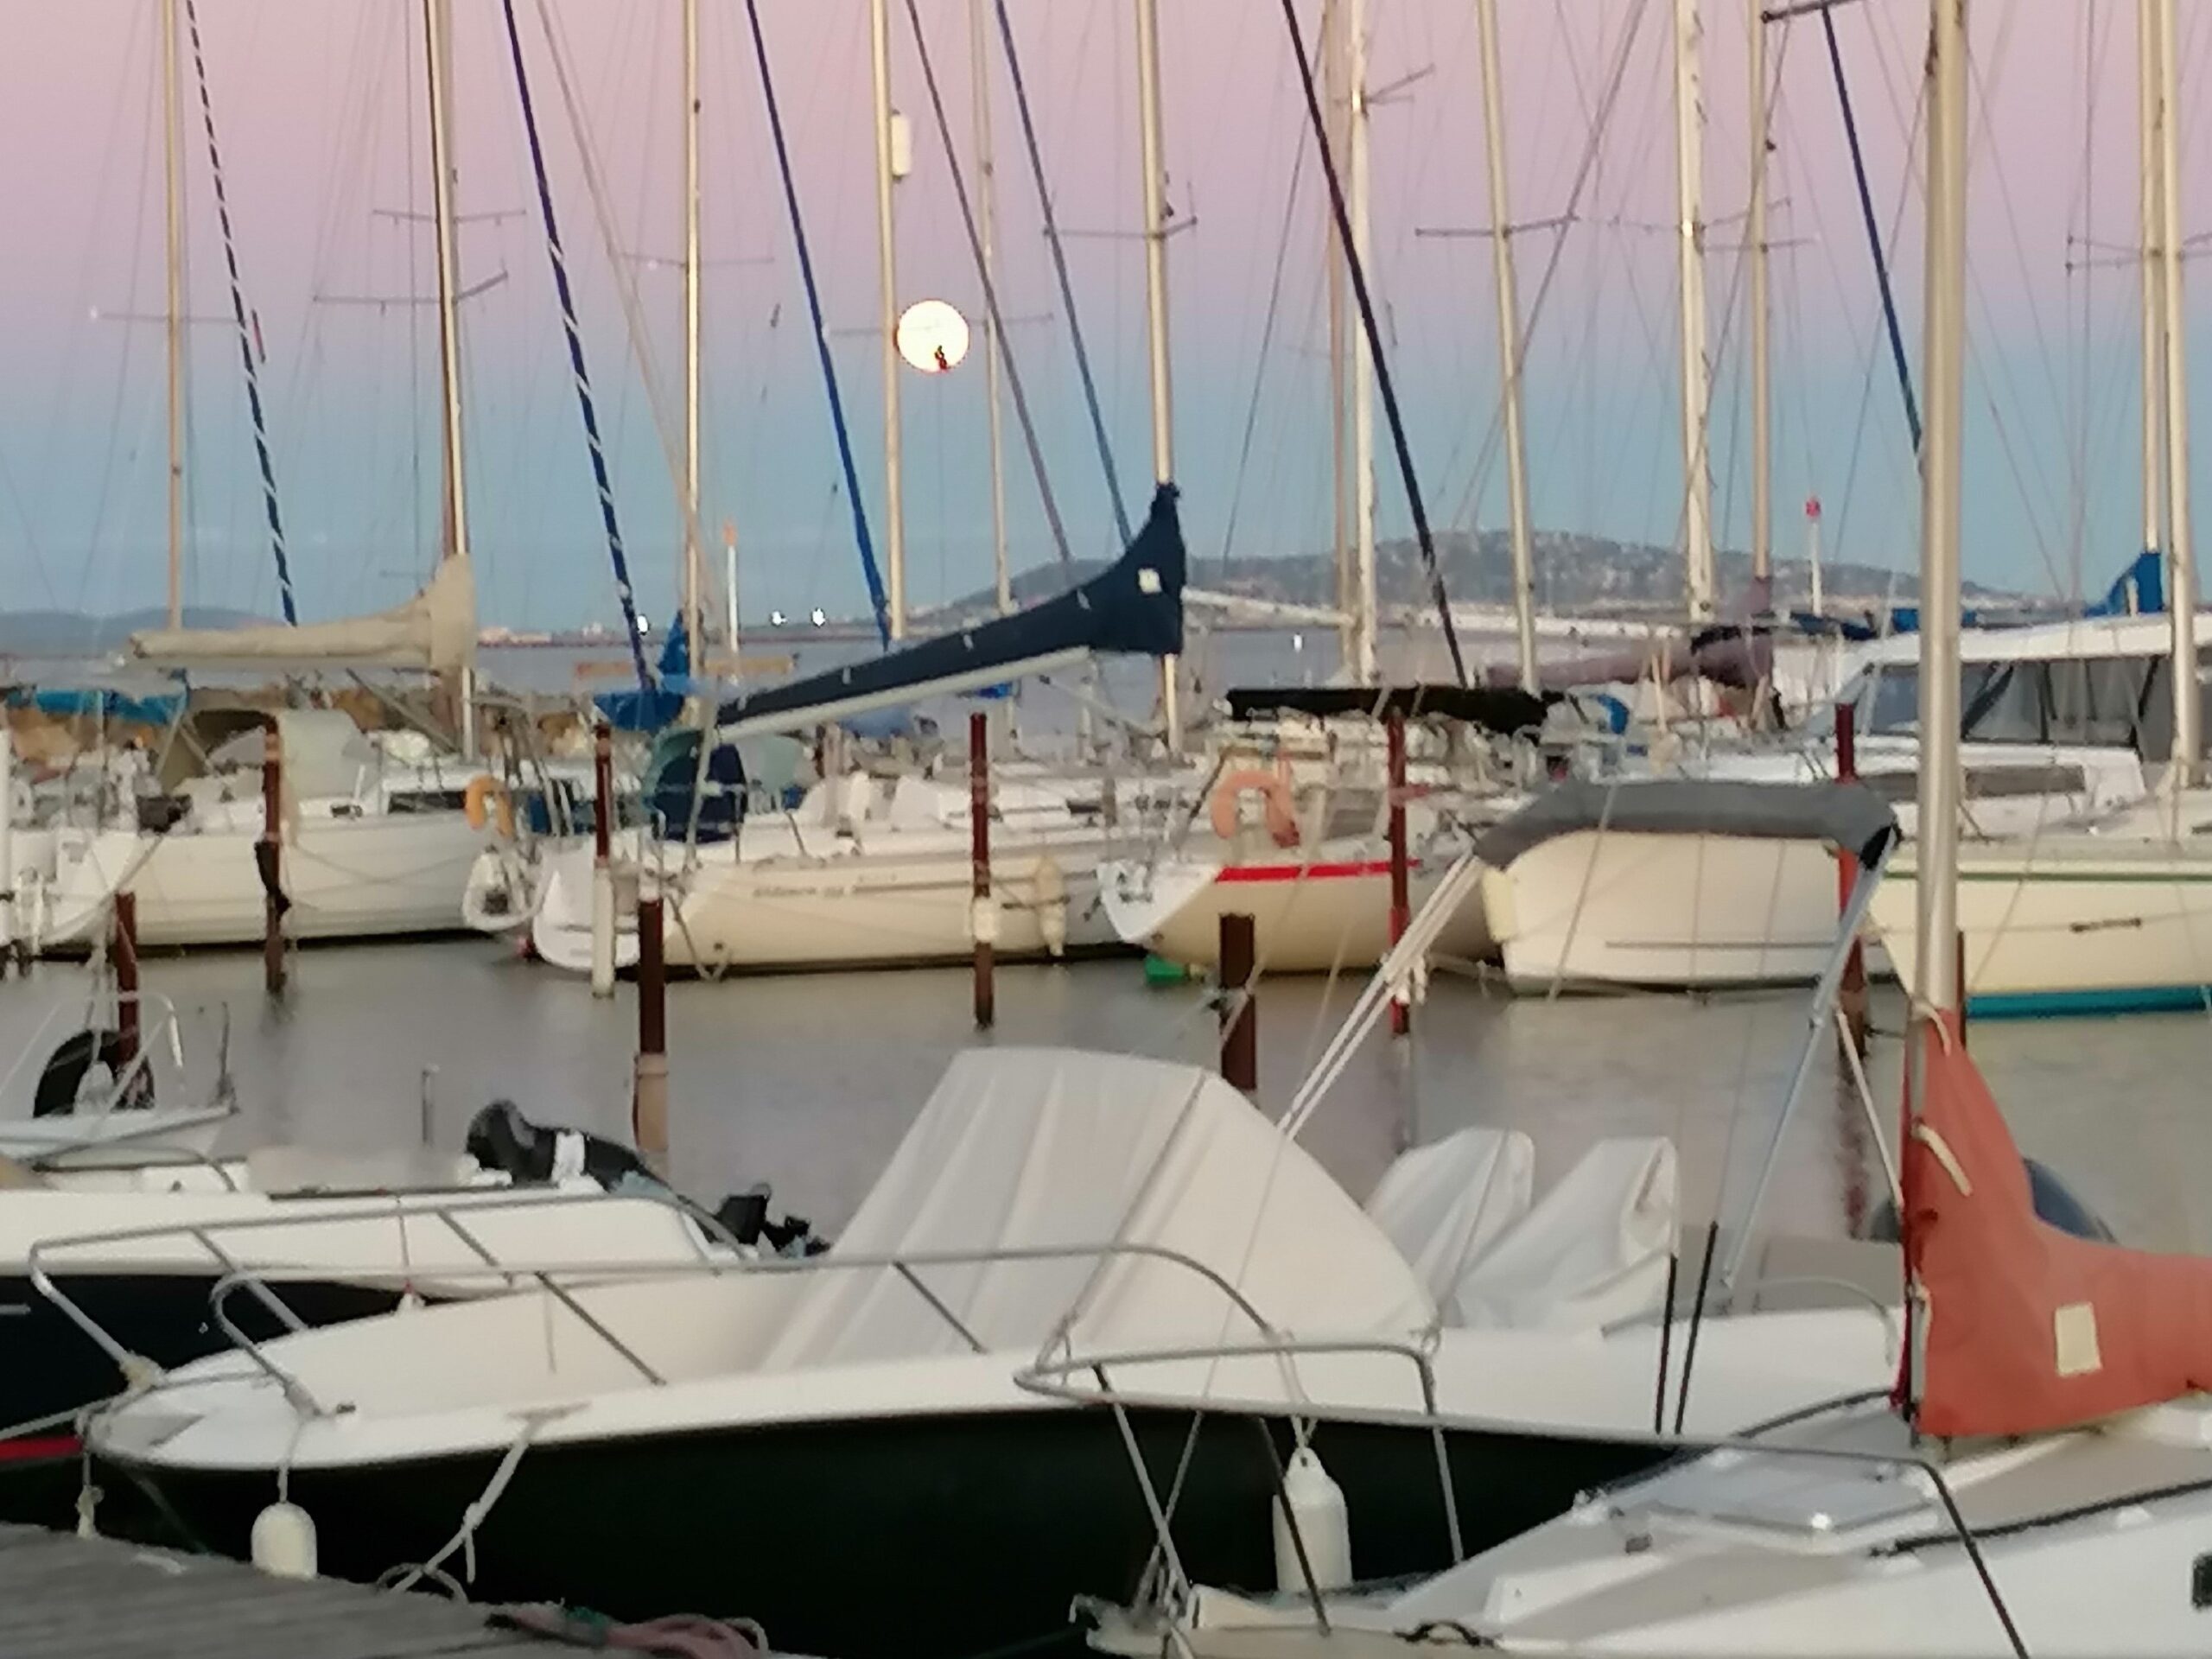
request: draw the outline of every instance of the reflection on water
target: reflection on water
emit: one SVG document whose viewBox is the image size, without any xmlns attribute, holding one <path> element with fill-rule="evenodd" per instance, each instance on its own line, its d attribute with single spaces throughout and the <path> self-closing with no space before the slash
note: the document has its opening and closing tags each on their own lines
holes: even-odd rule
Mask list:
<svg viewBox="0 0 2212 1659">
<path fill-rule="evenodd" d="M 146 986 L 180 1002 L 230 1001 L 244 1142 L 278 1137 L 362 1148 L 415 1137 L 424 1069 L 429 1068 L 437 1137 L 455 1146 L 469 1116 L 487 1100 L 507 1096 L 533 1116 L 625 1136 L 636 1020 L 632 986 L 599 1003 L 584 983 L 513 958 L 503 944 L 474 940 L 309 950 L 295 954 L 292 990 L 280 1006 L 262 998 L 257 952 L 149 958 Z M 1614 1135 L 1668 1135 L 1681 1147 L 1686 1214 L 1709 1213 L 1726 1169 L 1732 1196 L 1749 1191 L 1803 1026 L 1803 995 L 1515 999 L 1490 986 L 1440 976 L 1408 1041 L 1371 1037 L 1307 1131 L 1308 1145 L 1360 1197 L 1400 1145 L 1478 1122 L 1522 1129 L 1535 1141 L 1540 1190 L 1595 1140 Z M 972 1041 L 965 969 L 677 983 L 669 996 L 672 1159 L 679 1184 L 704 1197 L 765 1177 L 791 1206 L 833 1229 L 851 1213 L 954 1051 Z M 2191 1175 L 2212 1163 L 2212 1121 L 2200 1079 L 2212 1065 L 2212 1022 L 2200 1014 L 2122 1020 L 1979 1023 L 1969 1039 L 2025 1152 L 2048 1161 L 2130 1243 L 2212 1251 L 2212 1230 Z M 1001 970 L 995 1043 L 1068 1045 L 1208 1061 L 1214 1017 L 1201 986 L 1148 987 L 1132 959 Z M 1768 1197 L 1767 1221 L 1797 1231 L 1838 1232 L 1850 1211 L 1879 1201 L 1884 1179 L 1861 1115 L 1825 1042 Z M 1358 988 L 1348 980 L 1268 982 L 1261 991 L 1262 1104 L 1280 1110 Z M 32 982 L 0 984 L 0 1033 L 18 1033 L 68 969 L 46 968 Z M 1899 1068 L 1897 1042 L 1878 1036 L 1869 1065 L 1885 1136 L 1893 1135 Z M 1878 1033 L 1900 1027 L 1902 1004 L 1887 990 L 1874 999 Z"/>
</svg>

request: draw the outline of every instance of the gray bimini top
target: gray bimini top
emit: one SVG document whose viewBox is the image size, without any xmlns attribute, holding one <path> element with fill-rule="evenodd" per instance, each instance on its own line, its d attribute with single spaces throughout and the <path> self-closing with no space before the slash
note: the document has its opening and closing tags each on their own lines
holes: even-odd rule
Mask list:
<svg viewBox="0 0 2212 1659">
<path fill-rule="evenodd" d="M 1492 868 L 1502 868 L 1548 840 L 1590 830 L 1646 834 L 1701 835 L 1744 839 L 1818 841 L 1853 855 L 1870 869 L 1892 848 L 1901 831 L 1890 805 L 1864 784 L 1725 782 L 1656 779 L 1607 783 L 1566 782 L 1551 788 L 1478 837 L 1476 855 Z"/>
</svg>

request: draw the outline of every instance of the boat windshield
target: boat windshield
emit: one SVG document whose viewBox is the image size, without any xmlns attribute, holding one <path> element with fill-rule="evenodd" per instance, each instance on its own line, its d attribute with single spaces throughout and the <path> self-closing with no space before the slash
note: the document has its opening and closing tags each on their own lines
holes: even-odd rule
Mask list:
<svg viewBox="0 0 2212 1659">
<path fill-rule="evenodd" d="M 2171 721 L 2167 661 L 2163 657 L 1970 662 L 1962 665 L 1962 741 L 2131 748 L 2139 754 L 2164 757 L 2170 745 Z M 1856 705 L 1861 732 L 1877 735 L 1910 734 L 1916 731 L 1918 685 L 1917 665 L 1908 663 L 1871 667 L 1844 698 Z"/>
</svg>

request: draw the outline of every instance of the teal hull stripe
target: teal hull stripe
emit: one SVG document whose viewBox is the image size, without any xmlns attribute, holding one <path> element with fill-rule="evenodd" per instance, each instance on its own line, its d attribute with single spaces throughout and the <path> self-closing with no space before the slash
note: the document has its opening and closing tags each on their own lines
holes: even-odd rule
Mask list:
<svg viewBox="0 0 2212 1659">
<path fill-rule="evenodd" d="M 1970 1018 L 1998 1019 L 2103 1015 L 2131 1013 L 2204 1010 L 2209 1005 L 2206 987 L 2186 985 L 1968 995 L 1967 1010 Z"/>
</svg>

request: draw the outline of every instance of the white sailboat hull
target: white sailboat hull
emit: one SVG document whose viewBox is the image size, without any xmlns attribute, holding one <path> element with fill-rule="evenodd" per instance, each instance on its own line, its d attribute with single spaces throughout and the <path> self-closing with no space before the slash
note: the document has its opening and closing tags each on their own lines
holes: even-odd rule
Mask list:
<svg viewBox="0 0 2212 1659">
<path fill-rule="evenodd" d="M 967 961 L 975 948 L 972 863 L 963 836 L 901 836 L 899 852 L 857 851 L 819 858 L 735 856 L 728 844 L 703 849 L 698 867 L 657 883 L 670 903 L 663 937 L 670 966 L 719 972 L 920 965 Z M 992 865 L 997 933 L 994 949 L 1001 959 L 1046 958 L 1113 945 L 1116 938 L 1098 902 L 1096 867 L 1104 843 L 1086 836 L 1020 842 L 994 849 Z M 544 960 L 573 973 L 589 971 L 593 853 L 588 846 L 553 859 L 531 928 L 532 944 Z M 616 965 L 632 967 L 638 953 L 633 914 L 617 925 Z"/>
<path fill-rule="evenodd" d="M 2212 855 L 2170 842 L 2109 841 L 2076 834 L 2012 844 L 1968 845 L 1960 852 L 1957 899 L 1959 929 L 1963 935 L 1969 1012 L 1987 1015 L 2115 1012 L 2164 1007 L 2199 1007 L 2212 986 Z M 1910 982 L 1917 968 L 1915 946 L 1916 874 L 1910 855 L 1887 874 L 1870 912 L 1901 975 Z"/>
<path fill-rule="evenodd" d="M 283 926 L 291 938 L 359 938 L 457 930 L 462 924 L 462 898 L 472 867 L 488 838 L 458 812 L 396 814 L 303 823 L 286 836 L 280 882 L 292 902 Z M 257 943 L 264 929 L 264 895 L 255 859 L 256 830 L 235 827 L 155 835 L 125 830 L 63 833 L 46 935 L 48 944 L 83 944 L 95 938 L 113 894 L 126 888 L 137 894 L 139 943 L 151 946 L 219 946 Z"/>
<path fill-rule="evenodd" d="M 1123 941 L 1185 967 L 1209 970 L 1217 966 L 1221 917 L 1238 912 L 1253 918 L 1255 963 L 1265 974 L 1372 970 L 1389 948 L 1390 864 L 1352 850 L 1339 857 L 1325 851 L 1310 860 L 1295 849 L 1273 857 L 1235 862 L 1197 854 L 1151 861 L 1117 861 L 1101 868 L 1100 888 L 1104 910 Z M 1481 901 L 1475 898 L 1448 924 L 1440 943 L 1440 953 L 1471 960 L 1485 955 L 1491 944 Z M 1414 863 L 1408 880 L 1411 909 L 1418 910 L 1443 874 L 1444 864 L 1433 860 Z"/>
</svg>

